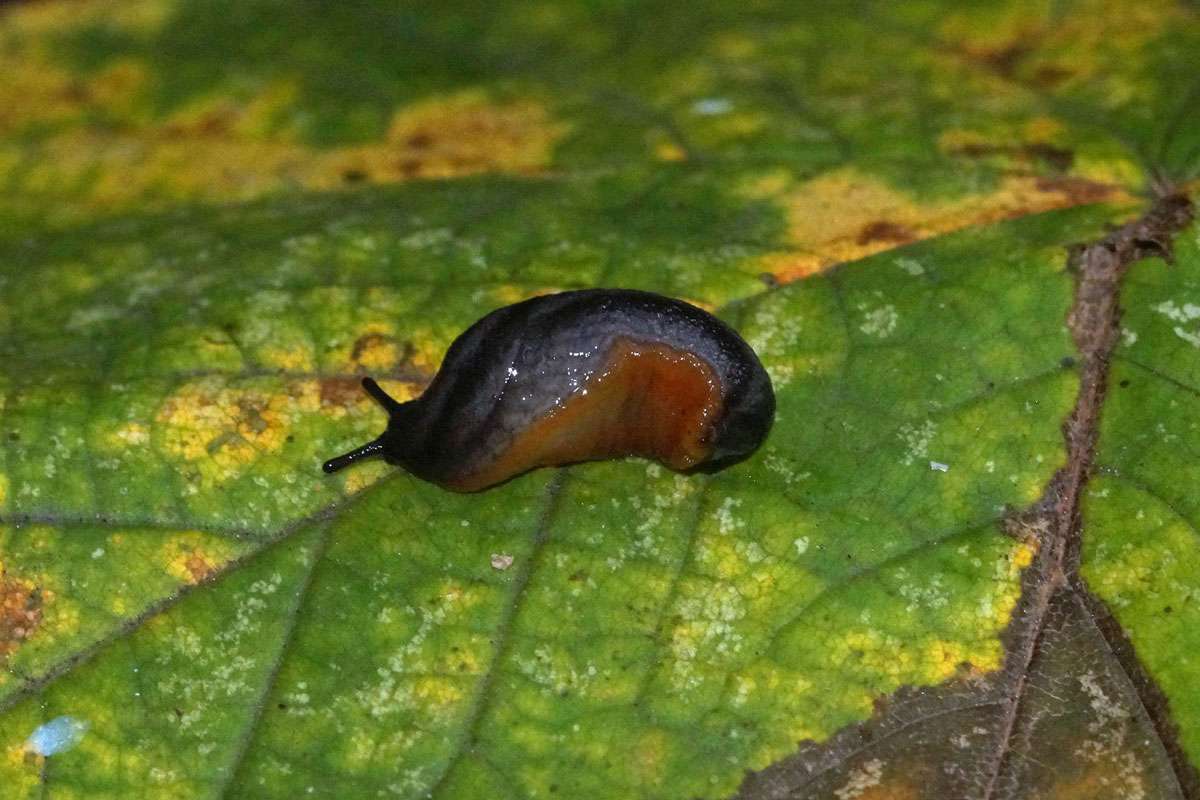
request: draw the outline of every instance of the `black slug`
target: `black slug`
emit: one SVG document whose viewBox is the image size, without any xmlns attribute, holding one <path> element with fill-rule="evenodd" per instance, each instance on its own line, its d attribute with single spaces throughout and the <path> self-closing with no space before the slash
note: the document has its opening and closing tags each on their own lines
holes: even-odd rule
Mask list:
<svg viewBox="0 0 1200 800">
<path fill-rule="evenodd" d="M 423 395 L 406 403 L 394 400 L 372 378 L 363 378 L 363 387 L 390 414 L 386 431 L 376 440 L 323 464 L 328 474 L 366 457 L 378 455 L 421 478 L 452 490 L 469 492 L 487 488 L 533 468 L 633 455 L 654 459 L 673 469 L 718 468 L 747 456 L 761 444 L 774 420 L 775 398 L 769 378 L 751 347 L 721 320 L 688 303 L 647 292 L 616 289 L 590 289 L 538 297 L 492 311 L 453 341 L 439 370 Z"/>
</svg>

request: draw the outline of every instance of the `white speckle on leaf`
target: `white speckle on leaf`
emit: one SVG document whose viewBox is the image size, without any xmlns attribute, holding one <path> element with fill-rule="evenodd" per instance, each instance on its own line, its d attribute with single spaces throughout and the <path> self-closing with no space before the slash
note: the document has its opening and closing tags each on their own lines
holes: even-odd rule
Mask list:
<svg viewBox="0 0 1200 800">
<path fill-rule="evenodd" d="M 25 743 L 26 748 L 35 754 L 48 757 L 70 749 L 77 745 L 88 729 L 90 723 L 71 716 L 60 716 L 37 727 L 30 735 Z"/>
<path fill-rule="evenodd" d="M 911 465 L 917 461 L 926 459 L 928 455 L 928 448 L 936 432 L 936 426 L 932 420 L 927 420 L 919 425 L 907 424 L 901 427 L 898 434 L 903 443 L 907 446 L 907 450 L 902 459 L 902 464 Z"/>
<path fill-rule="evenodd" d="M 149 777 L 151 782 L 160 784 L 165 783 L 170 783 L 178 780 L 179 776 L 177 772 L 173 770 L 169 770 L 158 767 L 152 767 L 149 772 Z"/>
<path fill-rule="evenodd" d="M 757 307 L 748 322 L 746 333 L 747 341 L 758 355 L 777 389 L 787 385 L 792 379 L 796 370 L 793 350 L 797 344 L 803 341 L 805 318 L 802 313 L 791 312 L 775 303 L 764 303 Z"/>
<path fill-rule="evenodd" d="M 1188 322 L 1200 318 L 1200 306 L 1190 303 L 1186 303 L 1180 306 L 1171 301 L 1166 301 L 1154 307 L 1154 309 L 1172 321 L 1181 322 Z"/>
<path fill-rule="evenodd" d="M 781 456 L 772 448 L 768 447 L 764 463 L 768 470 L 782 477 L 785 483 L 790 486 L 811 476 L 811 472 L 797 473 L 789 460 Z"/>
<path fill-rule="evenodd" d="M 1164 301 L 1153 308 L 1172 321 L 1182 323 L 1188 323 L 1200 318 L 1200 306 L 1190 303 L 1179 305 L 1171 301 Z M 1200 348 L 1200 332 L 1189 331 L 1181 325 L 1177 325 L 1172 328 L 1175 335 L 1195 347 Z"/>
<path fill-rule="evenodd" d="M 902 257 L 894 260 L 895 265 L 908 274 L 912 276 L 919 276 L 925 273 L 925 269 L 920 262 L 912 258 Z"/>
<path fill-rule="evenodd" d="M 803 555 L 807 550 L 809 546 L 809 537 L 800 537 L 795 539 L 793 543 L 798 555 Z"/>
<path fill-rule="evenodd" d="M 97 324 L 120 318 L 124 312 L 121 308 L 106 305 L 82 309 L 76 309 L 66 324 L 68 330 L 76 331 Z"/>
<path fill-rule="evenodd" d="M 753 565 L 761 562 L 766 559 L 767 555 L 761 546 L 757 542 L 749 541 L 738 541 L 735 545 L 735 551 L 744 558 L 746 562 Z"/>
<path fill-rule="evenodd" d="M 930 461 L 929 464 L 931 470 L 943 472 L 949 472 L 949 465 L 945 463 L 936 461 Z"/>
<path fill-rule="evenodd" d="M 908 601 L 906 609 L 909 613 L 916 612 L 918 608 L 931 609 L 939 609 L 945 607 L 949 602 L 948 592 L 944 588 L 944 581 L 941 575 L 936 574 L 923 577 L 921 583 L 901 585 L 898 590 L 899 594 Z"/>
<path fill-rule="evenodd" d="M 1200 348 L 1200 333 L 1193 333 L 1188 331 L 1181 326 L 1174 326 L 1172 331 L 1180 338 L 1194 347 Z"/>
<path fill-rule="evenodd" d="M 712 97 L 698 100 L 693 104 L 692 109 L 694 113 L 704 116 L 712 116 L 725 114 L 731 111 L 733 107 L 732 102 L 726 98 Z"/>
<path fill-rule="evenodd" d="M 1132 346 L 1138 341 L 1138 334 L 1134 331 L 1127 328 L 1122 328 L 1121 335 L 1122 341 L 1125 346 Z"/>
<path fill-rule="evenodd" d="M 696 670 L 697 661 L 709 663 L 731 659 L 741 653 L 744 643 L 737 622 L 748 614 L 745 601 L 736 588 L 727 584 L 716 583 L 695 587 L 677 603 L 678 621 L 671 635 L 670 653 L 672 661 L 672 686 L 679 691 L 694 690 L 706 680 Z"/>
<path fill-rule="evenodd" d="M 872 759 L 865 762 L 851 772 L 845 784 L 834 792 L 838 800 L 854 800 L 862 795 L 867 789 L 877 786 L 881 783 L 884 763 L 879 759 Z"/>
<path fill-rule="evenodd" d="M 446 244 L 453 240 L 454 236 L 453 232 L 446 227 L 420 230 L 404 238 L 399 240 L 398 244 L 406 249 L 417 250 L 429 249 Z"/>
<path fill-rule="evenodd" d="M 719 530 L 721 534 L 729 534 L 736 530 L 745 526 L 745 522 L 734 517 L 734 509 L 741 505 L 743 501 L 739 498 L 726 497 L 719 508 L 716 512 Z"/>
<path fill-rule="evenodd" d="M 514 558 L 512 555 L 503 553 L 492 553 L 490 559 L 490 563 L 493 568 L 500 571 L 506 570 L 514 563 Z"/>
<path fill-rule="evenodd" d="M 863 322 L 859 327 L 861 331 L 868 335 L 880 338 L 886 338 L 894 332 L 898 323 L 899 316 L 894 306 L 889 304 L 868 310 L 865 304 L 859 304 L 859 310 L 864 311 Z"/>
<path fill-rule="evenodd" d="M 1114 789 L 1113 795 L 1132 800 L 1143 800 L 1147 796 L 1145 785 L 1145 767 L 1130 748 L 1130 738 L 1138 735 L 1131 725 L 1131 715 L 1118 701 L 1114 701 L 1105 691 L 1098 676 L 1089 670 L 1077 678 L 1083 692 L 1088 698 L 1094 717 L 1087 725 L 1089 737 L 1076 748 L 1076 754 L 1091 762 L 1115 767 L 1110 780 Z"/>
</svg>

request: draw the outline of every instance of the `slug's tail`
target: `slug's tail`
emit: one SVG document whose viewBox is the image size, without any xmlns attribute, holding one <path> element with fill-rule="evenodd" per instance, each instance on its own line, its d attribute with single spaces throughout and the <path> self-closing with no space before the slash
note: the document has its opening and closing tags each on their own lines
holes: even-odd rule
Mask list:
<svg viewBox="0 0 1200 800">
<path fill-rule="evenodd" d="M 333 473 L 362 459 L 381 454 L 383 450 L 382 436 L 354 450 L 326 461 L 322 466 L 324 473 Z"/>
<path fill-rule="evenodd" d="M 334 473 L 362 459 L 382 454 L 385 448 L 383 443 L 386 433 L 378 438 L 352 451 L 329 460 L 324 463 L 322 468 L 325 473 Z M 403 404 L 393 398 L 373 379 L 369 377 L 363 377 L 362 382 L 363 389 L 383 407 L 393 421 L 400 412 Z"/>
</svg>

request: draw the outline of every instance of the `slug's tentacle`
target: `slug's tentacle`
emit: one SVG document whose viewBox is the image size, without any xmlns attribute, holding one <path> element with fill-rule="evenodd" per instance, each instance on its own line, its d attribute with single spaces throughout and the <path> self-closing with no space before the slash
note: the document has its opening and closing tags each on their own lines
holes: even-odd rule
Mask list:
<svg viewBox="0 0 1200 800">
<path fill-rule="evenodd" d="M 371 377 L 364 377 L 362 380 L 362 385 L 365 391 L 374 399 L 388 412 L 389 416 L 395 416 L 399 411 L 403 404 L 393 398 Z"/>
<path fill-rule="evenodd" d="M 323 465 L 323 471 L 328 474 L 336 472 L 362 459 L 385 454 L 387 433 L 354 450 L 326 461 Z M 363 389 L 388 412 L 390 421 L 395 421 L 402 412 L 403 404 L 393 398 L 371 377 L 364 377 L 361 382 Z"/>
<path fill-rule="evenodd" d="M 384 450 L 383 436 L 382 436 L 354 450 L 326 461 L 323 465 L 323 471 L 328 474 L 336 472 L 362 459 L 383 454 Z"/>
</svg>

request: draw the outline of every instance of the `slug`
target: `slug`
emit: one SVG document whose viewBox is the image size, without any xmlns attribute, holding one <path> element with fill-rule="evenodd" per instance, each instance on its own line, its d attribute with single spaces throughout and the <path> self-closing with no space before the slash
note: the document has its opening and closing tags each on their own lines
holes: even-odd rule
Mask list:
<svg viewBox="0 0 1200 800">
<path fill-rule="evenodd" d="M 768 375 L 750 346 L 730 326 L 689 303 L 646 292 L 620 289 L 591 289 L 541 296 L 498 309 L 478 320 L 452 343 L 437 374 L 420 398 L 398 403 L 368 376 L 362 386 L 390 415 L 386 431 L 376 439 L 322 465 L 328 474 L 376 454 L 418 477 L 454 491 L 469 492 L 486 489 L 534 468 L 628 456 L 648 457 L 678 471 L 719 469 L 752 453 L 766 437 L 774 418 L 775 396 Z"/>
</svg>

